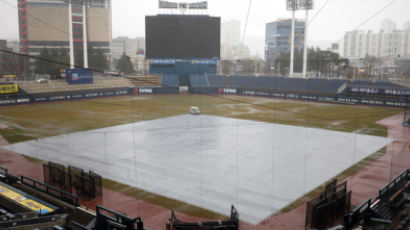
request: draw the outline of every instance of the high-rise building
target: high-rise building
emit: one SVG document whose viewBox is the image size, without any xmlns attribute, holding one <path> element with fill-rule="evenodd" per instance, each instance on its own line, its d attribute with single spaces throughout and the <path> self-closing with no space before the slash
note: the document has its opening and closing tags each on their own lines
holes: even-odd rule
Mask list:
<svg viewBox="0 0 410 230">
<path fill-rule="evenodd" d="M 291 44 L 290 39 L 291 35 L 292 19 L 285 19 L 272 22 L 266 24 L 265 43 L 265 67 L 272 69 L 275 67 L 275 60 L 282 54 L 286 53 L 290 53 L 290 48 Z M 301 51 L 303 50 L 305 21 L 295 20 L 295 37 L 294 39 L 295 49 Z"/>
<path fill-rule="evenodd" d="M 82 65 L 84 46 L 83 35 L 85 31 L 87 48 L 91 47 L 101 49 L 106 55 L 110 54 L 110 48 L 112 39 L 111 12 L 111 0 L 89 0 L 85 1 L 81 0 L 18 0 L 20 47 L 22 53 L 33 55 L 39 55 L 41 48 L 58 49 L 65 49 L 68 53 L 70 46 L 70 26 L 72 26 L 72 34 L 75 64 Z M 68 2 L 72 4 L 71 12 L 69 11 Z M 84 12 L 83 3 L 86 7 Z M 71 19 L 68 17 L 71 13 Z"/>
<path fill-rule="evenodd" d="M 241 22 L 236 20 L 232 20 L 234 19 L 228 21 L 224 21 L 221 26 L 221 40 L 222 44 L 228 43 L 232 46 L 235 46 L 240 44 L 241 40 Z"/>
<path fill-rule="evenodd" d="M 125 36 L 119 36 L 121 37 L 114 38 L 112 41 L 112 54 L 113 58 L 118 58 L 124 53 L 128 56 L 132 57 L 137 55 L 139 56 L 144 55 L 145 51 L 145 38 L 141 37 L 134 38 L 130 38 Z"/>
<path fill-rule="evenodd" d="M 389 19 L 384 19 L 381 23 L 380 30 L 384 32 L 385 33 L 392 33 L 396 28 L 396 24 L 393 20 Z"/>
<path fill-rule="evenodd" d="M 233 19 L 228 21 L 224 21 L 221 26 L 221 58 L 224 59 L 228 59 L 232 60 L 234 59 L 238 59 L 239 53 L 237 53 L 238 49 L 234 48 L 239 46 L 241 42 L 241 22 Z"/>
<path fill-rule="evenodd" d="M 15 46 L 17 42 L 15 41 L 8 42 L 7 40 L 0 40 L 0 49 L 4 50 L 9 52 L 0 52 L 0 79 L 4 75 L 10 75 L 8 74 L 20 76 L 24 69 L 24 65 L 26 61 L 25 57 L 20 55 L 14 54 L 12 53 L 18 53 L 18 51 Z"/>
<path fill-rule="evenodd" d="M 406 21 L 403 25 L 403 30 L 408 31 L 406 30 L 410 30 L 410 21 Z"/>
<path fill-rule="evenodd" d="M 125 36 L 120 36 L 112 40 L 112 47 L 111 47 L 113 59 L 117 60 L 124 54 L 130 57 L 130 58 L 133 63 L 134 67 L 137 72 L 147 72 L 149 63 L 145 59 L 145 38 L 141 37 L 134 38 L 130 38 Z"/>
<path fill-rule="evenodd" d="M 344 41 L 344 45 L 343 56 L 352 60 L 363 59 L 367 55 L 384 58 L 385 57 L 397 57 L 410 58 L 410 30 L 405 31 L 401 30 L 394 30 L 388 34 L 382 30 L 378 33 L 374 33 L 371 31 L 358 30 L 360 31 L 351 31 L 345 33 Z"/>
<path fill-rule="evenodd" d="M 337 43 L 332 43 L 331 46 L 326 50 L 337 54 L 339 54 L 339 44 Z"/>
</svg>

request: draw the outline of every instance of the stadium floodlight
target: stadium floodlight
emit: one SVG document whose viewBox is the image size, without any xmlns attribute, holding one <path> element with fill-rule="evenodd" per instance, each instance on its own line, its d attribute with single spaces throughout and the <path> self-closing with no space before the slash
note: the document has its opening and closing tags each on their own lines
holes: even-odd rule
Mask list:
<svg viewBox="0 0 410 230">
<path fill-rule="evenodd" d="M 312 9 L 313 9 L 314 5 L 313 0 L 286 0 L 286 2 L 287 10 L 292 11 L 292 20 L 291 43 L 290 64 L 290 68 L 289 77 L 293 77 L 294 53 L 294 45 L 295 15 L 295 11 L 300 10 L 305 10 L 306 12 L 305 25 L 304 47 L 303 62 L 303 77 L 307 76 L 306 71 L 307 73 L 307 43 L 308 15 L 308 11 Z"/>
<path fill-rule="evenodd" d="M 82 5 L 82 10 L 83 18 L 82 16 L 83 34 L 83 62 L 84 68 L 88 68 L 88 61 L 87 32 L 87 22 L 86 24 L 87 17 L 87 13 L 86 8 L 90 1 L 91 0 L 65 0 L 65 3 L 66 1 L 68 5 L 69 29 L 69 36 L 70 58 L 70 69 L 74 69 L 74 44 L 73 40 L 72 15 L 72 4 L 77 5 Z"/>
</svg>

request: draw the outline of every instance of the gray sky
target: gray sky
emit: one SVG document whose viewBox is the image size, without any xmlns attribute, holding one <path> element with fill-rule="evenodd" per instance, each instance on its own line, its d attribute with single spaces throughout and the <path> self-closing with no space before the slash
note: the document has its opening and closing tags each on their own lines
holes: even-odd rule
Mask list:
<svg viewBox="0 0 410 230">
<path fill-rule="evenodd" d="M 325 49 L 333 42 L 339 41 L 343 36 L 345 31 L 352 30 L 368 18 L 386 5 L 391 0 L 330 0 L 325 7 L 312 23 L 309 29 L 309 39 L 310 45 L 320 46 Z M 120 36 L 128 36 L 132 37 L 143 36 L 145 32 L 144 21 L 145 15 L 151 15 L 159 13 L 157 0 L 112 0 L 112 11 L 113 37 Z M 290 12 L 286 11 L 285 0 L 253 0 L 246 33 L 245 38 L 245 44 L 251 48 L 252 53 L 258 52 L 263 57 L 265 25 L 268 22 L 273 21 L 279 18 L 287 18 L 291 16 Z M 242 21 L 242 31 L 245 24 L 246 16 L 249 0 L 209 0 L 209 8 L 208 13 L 213 16 L 219 16 L 224 20 L 236 19 Z M 369 22 L 359 29 L 370 29 L 378 32 L 380 23 L 383 19 L 389 18 L 397 22 L 397 28 L 401 29 L 404 22 L 410 20 L 410 0 L 396 0 L 396 2 Z M 17 9 L 9 6 L 4 2 L 17 6 L 17 0 L 0 0 L 0 39 L 18 40 Z M 310 12 L 310 20 L 327 0 L 315 0 L 315 9 Z M 302 11 L 295 14 L 299 18 L 304 18 L 305 13 Z M 190 2 L 195 0 L 183 0 Z"/>
</svg>

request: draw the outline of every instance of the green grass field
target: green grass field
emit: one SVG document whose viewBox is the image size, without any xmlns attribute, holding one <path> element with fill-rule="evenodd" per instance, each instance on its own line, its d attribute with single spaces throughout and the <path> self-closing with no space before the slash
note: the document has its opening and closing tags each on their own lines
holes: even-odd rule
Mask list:
<svg viewBox="0 0 410 230">
<path fill-rule="evenodd" d="M 65 102 L 27 105 L 18 106 L 0 107 L 0 122 L 9 127 L 0 131 L 0 135 L 2 135 L 11 143 L 75 132 L 107 127 L 133 122 L 183 114 L 187 114 L 190 106 L 199 106 L 202 114 L 215 115 L 243 119 L 333 130 L 382 136 L 386 136 L 386 128 L 374 123 L 384 118 L 398 113 L 403 110 L 393 108 L 358 106 L 307 102 L 251 97 L 194 95 L 158 95 L 154 96 L 129 96 L 94 99 Z M 191 205 L 104 179 L 104 186 L 152 203 L 168 208 L 173 208 L 178 211 L 191 215 L 213 218 L 221 217 L 220 215 Z M 307 199 L 303 197 L 283 210 L 289 210 Z M 352 169 L 348 169 L 338 177 L 347 177 Z M 373 158 L 369 158 L 365 162 L 373 161 Z M 313 190 L 308 197 L 315 195 Z M 37 163 L 42 163 L 36 160 L 30 159 Z"/>
<path fill-rule="evenodd" d="M 84 100 L 67 102 L 1 107 L 0 112 L 0 122 L 10 127 L 6 129 L 0 130 L 1 134 L 11 143 L 57 135 L 100 128 L 182 114 L 186 114 L 190 106 L 199 106 L 202 114 L 206 114 L 245 119 L 268 122 L 326 129 L 375 135 L 386 136 L 386 129 L 374 123 L 378 120 L 399 113 L 400 109 L 377 107 L 356 106 L 332 104 L 324 104 L 250 97 L 192 95 L 167 95 L 165 96 L 149 96 L 131 97 L 131 96 Z"/>
</svg>

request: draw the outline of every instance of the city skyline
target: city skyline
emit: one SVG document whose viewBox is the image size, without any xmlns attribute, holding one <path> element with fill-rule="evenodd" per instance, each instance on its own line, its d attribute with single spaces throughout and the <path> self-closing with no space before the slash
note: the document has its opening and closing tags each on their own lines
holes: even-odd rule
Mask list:
<svg viewBox="0 0 410 230">
<path fill-rule="evenodd" d="M 354 30 L 359 24 L 372 16 L 386 5 L 386 1 L 382 0 L 366 0 L 360 1 L 348 0 L 341 2 L 335 1 L 315 0 L 315 8 L 310 13 L 309 20 L 315 19 L 310 25 L 309 32 L 309 42 L 310 46 L 318 46 L 324 49 L 336 42 L 340 43 L 346 31 Z M 112 4 L 113 38 L 119 36 L 138 37 L 145 36 L 144 31 L 145 31 L 144 20 L 145 15 L 154 15 L 159 13 L 157 0 L 142 1 L 122 0 L 114 0 Z M 247 29 L 245 36 L 244 43 L 251 49 L 251 53 L 263 56 L 264 50 L 265 25 L 280 18 L 290 18 L 291 13 L 286 11 L 285 2 L 279 1 L 261 0 L 253 2 L 251 6 Z M 221 16 L 223 22 L 232 19 L 240 21 L 242 26 L 241 31 L 243 33 L 249 1 L 239 1 L 227 0 L 223 1 L 209 0 L 209 8 L 208 13 L 212 16 Z M 359 29 L 378 31 L 382 20 L 389 18 L 396 22 L 399 30 L 410 18 L 405 11 L 410 8 L 410 2 L 403 0 L 398 0 L 371 20 L 360 27 Z M 16 6 L 18 1 L 10 0 L 0 0 L 0 12 L 4 20 L 0 21 L 0 25 L 3 29 L 0 33 L 0 39 L 14 40 L 18 40 L 18 19 Z M 303 18 L 305 12 L 301 11 L 296 13 L 296 18 Z M 225 10 L 233 7 L 237 10 Z M 133 25 L 130 30 L 129 24 Z"/>
</svg>

